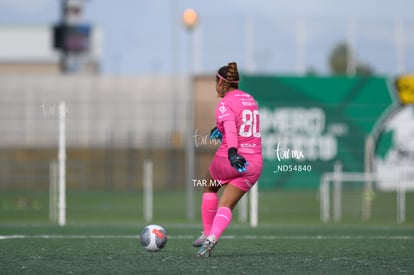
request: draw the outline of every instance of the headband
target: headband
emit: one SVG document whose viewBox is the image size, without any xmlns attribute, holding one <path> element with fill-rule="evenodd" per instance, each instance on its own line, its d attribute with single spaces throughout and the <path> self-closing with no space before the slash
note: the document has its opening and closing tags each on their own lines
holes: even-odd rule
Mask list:
<svg viewBox="0 0 414 275">
<path fill-rule="evenodd" d="M 217 76 L 218 77 L 224 81 L 230 83 L 237 83 L 240 81 L 237 80 L 233 81 L 229 81 L 223 77 L 218 73 L 216 74 Z"/>
</svg>

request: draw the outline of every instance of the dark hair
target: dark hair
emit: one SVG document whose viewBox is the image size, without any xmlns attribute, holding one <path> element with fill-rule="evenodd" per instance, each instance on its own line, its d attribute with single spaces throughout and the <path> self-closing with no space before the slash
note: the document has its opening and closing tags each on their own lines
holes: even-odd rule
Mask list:
<svg viewBox="0 0 414 275">
<path fill-rule="evenodd" d="M 218 81 L 221 76 L 225 81 L 223 89 L 224 91 L 228 91 L 230 87 L 235 88 L 237 89 L 238 87 L 239 75 L 236 62 L 232 62 L 225 66 L 224 66 L 219 69 L 216 77 L 216 81 Z"/>
</svg>

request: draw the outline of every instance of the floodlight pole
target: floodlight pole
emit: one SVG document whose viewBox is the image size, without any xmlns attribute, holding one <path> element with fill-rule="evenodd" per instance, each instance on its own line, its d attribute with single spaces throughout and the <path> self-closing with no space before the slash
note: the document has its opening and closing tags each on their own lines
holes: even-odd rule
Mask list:
<svg viewBox="0 0 414 275">
<path fill-rule="evenodd" d="M 248 73 L 252 73 L 256 70 L 255 65 L 255 22 L 254 18 L 250 17 L 246 19 L 245 28 L 245 46 L 246 44 L 245 51 L 245 56 L 246 70 Z"/>
<path fill-rule="evenodd" d="M 353 77 L 356 73 L 356 61 L 355 57 L 356 53 L 356 24 L 354 20 L 355 19 L 350 19 L 348 23 L 347 40 L 348 47 L 347 64 L 346 70 L 348 75 Z"/>
<path fill-rule="evenodd" d="M 188 82 L 187 86 L 188 94 L 187 116 L 186 139 L 185 147 L 186 153 L 186 183 L 187 215 L 187 219 L 191 221 L 195 218 L 194 188 L 193 181 L 195 177 L 195 146 L 193 137 L 194 133 L 194 101 L 192 79 L 193 67 L 192 69 L 193 55 L 193 50 L 192 39 L 193 31 L 196 26 L 197 22 L 197 13 L 192 9 L 186 9 L 183 14 L 183 22 L 186 29 L 188 33 L 188 67 L 187 71 L 188 75 Z"/>
<path fill-rule="evenodd" d="M 296 73 L 299 75 L 304 75 L 306 70 L 305 66 L 306 66 L 305 56 L 306 42 L 306 29 L 305 20 L 302 18 L 296 20 L 296 69 Z"/>
<path fill-rule="evenodd" d="M 404 38 L 405 36 L 404 31 L 404 27 L 403 23 L 401 19 L 396 19 L 395 24 L 395 37 L 396 57 L 396 61 L 397 67 L 396 69 L 398 74 L 400 74 L 404 73 L 406 69 L 405 66 L 405 52 L 404 45 L 405 43 Z"/>
</svg>

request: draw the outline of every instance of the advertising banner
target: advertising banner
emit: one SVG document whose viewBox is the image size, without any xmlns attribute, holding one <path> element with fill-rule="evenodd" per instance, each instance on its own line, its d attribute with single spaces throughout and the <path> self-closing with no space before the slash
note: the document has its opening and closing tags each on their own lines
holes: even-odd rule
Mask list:
<svg viewBox="0 0 414 275">
<path fill-rule="evenodd" d="M 379 77 L 310 77 L 256 76 L 242 75 L 241 79 L 240 88 L 252 94 L 260 105 L 261 129 L 265 164 L 260 183 L 261 188 L 318 188 L 321 176 L 324 172 L 332 172 L 335 162 L 341 162 L 343 171 L 364 172 L 365 166 L 364 151 L 366 139 L 378 119 L 391 104 L 393 100 L 389 91 L 387 79 Z"/>
</svg>

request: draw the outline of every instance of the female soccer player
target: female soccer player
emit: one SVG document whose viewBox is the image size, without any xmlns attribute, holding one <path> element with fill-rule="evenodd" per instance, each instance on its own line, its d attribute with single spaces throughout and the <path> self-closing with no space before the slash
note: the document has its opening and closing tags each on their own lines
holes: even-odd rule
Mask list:
<svg viewBox="0 0 414 275">
<path fill-rule="evenodd" d="M 196 254 L 201 257 L 209 257 L 212 250 L 232 220 L 232 211 L 243 195 L 254 185 L 261 175 L 263 165 L 261 137 L 259 125 L 259 115 L 258 104 L 250 94 L 238 89 L 239 76 L 236 63 L 232 62 L 220 68 L 216 76 L 216 89 L 218 96 L 222 98 L 219 102 L 216 109 L 216 127 L 210 132 L 210 138 L 219 138 L 222 142 L 210 164 L 206 177 L 207 183 L 204 187 L 201 205 L 201 213 L 203 228 L 203 234 L 193 242 L 193 247 L 201 247 Z M 217 192 L 222 186 L 224 189 L 219 200 Z"/>
</svg>

